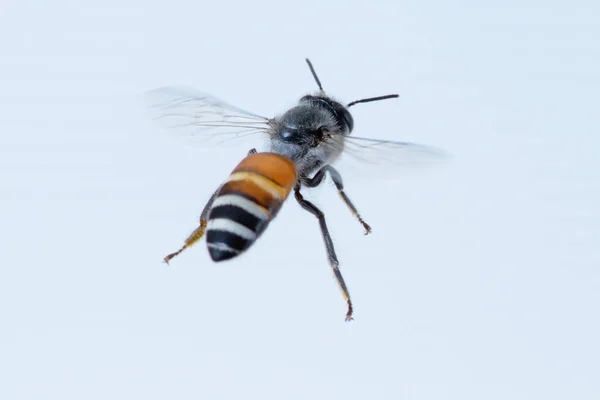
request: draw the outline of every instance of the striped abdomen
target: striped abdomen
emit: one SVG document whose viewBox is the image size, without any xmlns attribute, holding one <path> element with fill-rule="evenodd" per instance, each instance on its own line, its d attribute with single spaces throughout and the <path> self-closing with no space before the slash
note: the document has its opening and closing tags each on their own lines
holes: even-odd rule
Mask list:
<svg viewBox="0 0 600 400">
<path fill-rule="evenodd" d="M 257 153 L 248 156 L 240 162 L 220 189 L 214 200 L 208 217 L 207 232 L 207 244 L 211 258 L 215 261 L 227 260 L 236 256 L 250 247 L 266 228 L 271 220 L 275 217 L 296 182 L 296 169 L 294 164 L 290 159 L 274 153 Z"/>
</svg>

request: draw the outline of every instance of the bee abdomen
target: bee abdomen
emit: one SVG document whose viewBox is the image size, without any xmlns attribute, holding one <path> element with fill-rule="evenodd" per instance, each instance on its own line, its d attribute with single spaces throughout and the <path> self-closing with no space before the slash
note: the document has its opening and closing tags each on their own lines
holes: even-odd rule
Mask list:
<svg viewBox="0 0 600 400">
<path fill-rule="evenodd" d="M 296 182 L 296 169 L 292 161 L 285 157 L 271 153 L 260 153 L 250 155 L 240 162 L 218 192 L 213 204 L 208 218 L 207 233 L 207 242 L 210 255 L 214 261 L 221 261 L 233 258 L 249 248 L 263 232 L 271 221 L 276 215 Z"/>
</svg>

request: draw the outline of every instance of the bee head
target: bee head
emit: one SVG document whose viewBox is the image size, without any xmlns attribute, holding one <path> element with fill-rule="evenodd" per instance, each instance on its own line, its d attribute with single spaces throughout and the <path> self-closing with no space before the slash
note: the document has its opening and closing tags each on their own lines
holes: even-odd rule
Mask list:
<svg viewBox="0 0 600 400">
<path fill-rule="evenodd" d="M 308 95 L 302 98 L 297 106 L 289 110 L 281 116 L 275 129 L 274 139 L 283 143 L 294 144 L 304 147 L 315 147 L 332 135 L 348 135 L 353 127 L 353 120 L 351 115 L 342 104 L 327 97 Z"/>
<path fill-rule="evenodd" d="M 336 130 L 345 135 L 350 134 L 354 127 L 353 117 L 345 106 L 339 102 L 329 97 L 322 95 L 305 95 L 300 100 L 300 104 L 306 104 L 324 111 L 330 113 L 336 124 L 337 128 Z"/>
</svg>

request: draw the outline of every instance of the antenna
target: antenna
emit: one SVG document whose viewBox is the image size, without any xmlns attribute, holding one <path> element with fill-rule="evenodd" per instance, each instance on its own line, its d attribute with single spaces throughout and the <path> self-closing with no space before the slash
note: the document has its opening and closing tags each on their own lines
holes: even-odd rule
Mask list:
<svg viewBox="0 0 600 400">
<path fill-rule="evenodd" d="M 398 98 L 400 96 L 397 94 L 391 94 L 382 96 L 375 97 L 362 99 L 350 102 L 345 106 L 348 107 L 348 108 L 359 103 L 365 103 L 369 102 L 382 100 L 394 98 Z"/>
<path fill-rule="evenodd" d="M 359 103 L 365 103 L 369 102 L 382 100 L 394 98 L 398 98 L 400 96 L 397 94 L 390 94 L 382 96 L 375 97 L 362 99 L 350 102 L 346 106 L 348 108 Z M 324 93 L 323 87 L 310 60 L 307 58 L 305 59 L 315 80 L 321 92 Z"/>
<path fill-rule="evenodd" d="M 324 92 L 320 81 L 316 73 L 312 64 L 308 58 L 306 58 L 306 61 L 315 80 L 321 92 Z"/>
</svg>

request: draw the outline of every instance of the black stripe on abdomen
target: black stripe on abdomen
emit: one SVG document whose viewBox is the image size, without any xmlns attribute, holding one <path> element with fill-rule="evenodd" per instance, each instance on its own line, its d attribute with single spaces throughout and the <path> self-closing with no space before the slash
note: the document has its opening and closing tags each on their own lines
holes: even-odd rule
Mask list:
<svg viewBox="0 0 600 400">
<path fill-rule="evenodd" d="M 240 253 L 248 248 L 254 241 L 242 237 L 234 233 L 222 230 L 207 230 L 206 236 L 209 253 L 213 261 L 222 261 L 230 259 L 236 256 Z"/>
<path fill-rule="evenodd" d="M 228 204 L 223 204 L 211 209 L 209 216 L 209 219 L 221 218 L 233 220 L 250 229 L 255 232 L 259 231 L 262 224 L 264 224 L 265 220 L 259 218 L 240 207 L 236 205 Z"/>
</svg>

